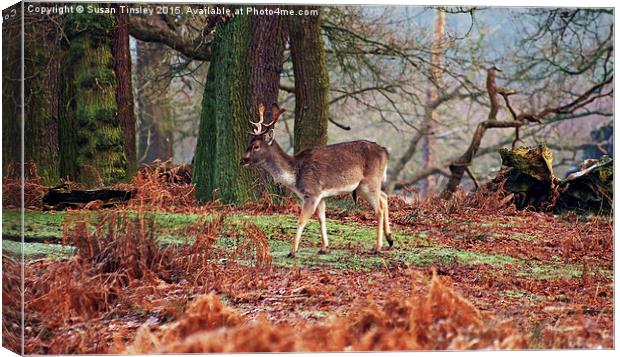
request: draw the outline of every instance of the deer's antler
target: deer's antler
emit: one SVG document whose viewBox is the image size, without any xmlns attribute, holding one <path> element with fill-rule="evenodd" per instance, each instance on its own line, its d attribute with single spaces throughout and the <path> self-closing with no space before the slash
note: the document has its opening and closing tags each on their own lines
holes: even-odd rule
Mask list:
<svg viewBox="0 0 620 357">
<path fill-rule="evenodd" d="M 250 132 L 251 135 L 257 136 L 262 135 L 270 129 L 268 128 L 263 131 L 262 128 L 263 127 L 264 115 L 265 109 L 264 104 L 260 103 L 258 110 L 259 114 L 259 120 L 258 122 L 254 122 L 250 121 L 250 122 L 254 127 L 253 132 Z"/>
<path fill-rule="evenodd" d="M 263 124 L 264 120 L 265 106 L 261 103 L 258 108 L 259 116 L 259 121 L 255 122 L 249 121 L 254 127 L 253 132 L 250 132 L 251 135 L 258 136 L 262 135 L 273 129 L 273 127 L 278 120 L 281 114 L 284 110 L 279 108 L 275 102 L 272 106 L 272 121 L 267 124 Z"/>
</svg>

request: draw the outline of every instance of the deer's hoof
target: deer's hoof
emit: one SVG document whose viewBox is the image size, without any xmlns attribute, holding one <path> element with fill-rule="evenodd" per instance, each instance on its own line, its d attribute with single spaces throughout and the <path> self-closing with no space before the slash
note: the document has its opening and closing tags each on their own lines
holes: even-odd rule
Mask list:
<svg viewBox="0 0 620 357">
<path fill-rule="evenodd" d="M 287 258 L 295 258 L 296 256 L 296 254 L 292 252 L 288 252 L 290 253 L 287 255 Z"/>
<path fill-rule="evenodd" d="M 391 233 L 387 233 L 386 235 L 386 239 L 388 243 L 389 247 L 393 247 L 394 242 L 392 238 Z"/>
<path fill-rule="evenodd" d="M 377 247 L 375 247 L 371 250 L 371 254 L 377 255 L 381 255 L 382 253 L 381 249 Z"/>
<path fill-rule="evenodd" d="M 325 254 L 329 254 L 330 251 L 329 248 L 321 248 L 318 250 L 318 254 L 324 255 Z"/>
</svg>

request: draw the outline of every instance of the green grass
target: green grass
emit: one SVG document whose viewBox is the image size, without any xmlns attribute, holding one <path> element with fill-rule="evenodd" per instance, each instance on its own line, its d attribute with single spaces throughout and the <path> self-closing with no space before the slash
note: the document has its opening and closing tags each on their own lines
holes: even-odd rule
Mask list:
<svg viewBox="0 0 620 357">
<path fill-rule="evenodd" d="M 31 243 L 27 243 L 23 245 L 24 259 L 28 259 L 28 260 L 44 258 L 55 259 L 61 259 L 71 257 L 74 253 L 74 248 L 72 247 L 59 244 Z M 2 247 L 3 253 L 9 256 L 18 257 L 21 255 L 21 243 L 8 240 L 2 240 Z"/>
<path fill-rule="evenodd" d="M 344 222 L 328 218 L 327 224 L 331 250 L 329 254 L 321 255 L 317 253 L 321 243 L 319 222 L 313 218 L 305 228 L 300 248 L 295 259 L 287 258 L 297 226 L 297 218 L 293 215 L 256 216 L 244 214 L 226 216 L 222 234 L 215 246 L 231 251 L 236 248 L 238 242 L 232 238 L 231 229 L 241 233 L 243 224 L 254 223 L 265 233 L 270 243 L 270 251 L 275 265 L 284 267 L 301 266 L 323 266 L 335 269 L 344 269 L 361 271 L 388 268 L 393 264 L 404 264 L 423 267 L 440 263 L 470 265 L 487 264 L 499 270 L 514 269 L 517 275 L 536 279 L 577 278 L 581 276 L 582 267 L 577 264 L 567 263 L 558 257 L 551 262 L 535 262 L 515 258 L 501 254 L 491 254 L 456 248 L 440 243 L 430 231 L 412 233 L 401 230 L 393 230 L 395 247 L 377 255 L 369 253 L 375 243 L 376 228 L 354 222 Z M 72 253 L 72 249 L 58 244 L 37 244 L 36 240 L 62 239 L 63 221 L 68 214 L 61 212 L 42 212 L 28 211 L 25 216 L 25 235 L 28 242 L 24 246 L 24 254 L 27 259 L 46 257 L 54 259 L 65 257 Z M 162 244 L 179 243 L 192 243 L 188 228 L 213 219 L 215 215 L 151 212 L 146 217 L 152 217 L 156 223 L 156 235 Z M 19 236 L 19 211 L 5 210 L 3 214 L 3 235 L 13 240 L 3 239 L 3 249 L 10 254 L 20 254 L 19 243 L 15 241 Z M 476 230 L 477 222 L 464 219 L 461 223 L 471 227 L 469 235 L 473 237 L 481 233 Z M 81 212 L 86 219 L 94 223 L 99 219 L 96 212 Z M 515 234 L 510 237 L 529 242 L 536 238 L 523 234 Z M 503 237 L 490 236 L 485 238 L 499 239 Z M 606 275 L 610 272 L 600 271 Z"/>
<path fill-rule="evenodd" d="M 524 262 L 516 273 L 517 276 L 524 277 L 531 277 L 542 280 L 549 280 L 561 278 L 568 279 L 579 278 L 582 274 L 582 266 L 569 263 L 536 263 Z"/>
<path fill-rule="evenodd" d="M 474 252 L 465 250 L 458 250 L 445 247 L 431 247 L 429 248 L 402 250 L 396 251 L 397 259 L 414 265 L 423 266 L 428 266 L 440 262 L 446 264 L 453 264 L 455 263 L 467 265 L 486 264 L 500 268 L 506 265 L 512 265 L 517 263 L 517 260 L 509 256 Z"/>
<path fill-rule="evenodd" d="M 34 239 L 45 239 L 51 237 L 62 238 L 62 227 L 65 216 L 64 211 L 63 213 L 41 212 L 27 212 L 24 217 L 25 228 L 24 235 Z M 13 210 L 4 210 L 2 214 L 2 225 L 3 235 L 7 235 L 15 237 L 20 237 L 20 216 L 19 211 Z"/>
</svg>

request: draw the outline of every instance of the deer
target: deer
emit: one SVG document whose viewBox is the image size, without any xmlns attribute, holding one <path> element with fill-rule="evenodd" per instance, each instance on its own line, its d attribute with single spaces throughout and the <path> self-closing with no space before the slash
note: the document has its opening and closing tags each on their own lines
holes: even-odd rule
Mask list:
<svg viewBox="0 0 620 357">
<path fill-rule="evenodd" d="M 382 240 L 383 234 L 391 248 L 393 243 L 389 221 L 387 194 L 383 192 L 381 187 L 386 179 L 386 173 L 389 157 L 387 149 L 371 141 L 361 140 L 308 148 L 292 156 L 286 153 L 274 139 L 274 127 L 285 110 L 273 103 L 271 109 L 271 122 L 265 123 L 265 105 L 260 103 L 258 110 L 258 122 L 250 121 L 252 128 L 247 148 L 240 161 L 241 167 L 257 166 L 268 172 L 276 182 L 290 189 L 302 202 L 295 237 L 288 257 L 294 258 L 298 252 L 303 230 L 311 217 L 318 211 L 318 216 L 322 246 L 319 250 L 318 254 L 329 254 L 329 244 L 326 225 L 326 198 L 351 193 L 355 202 L 360 196 L 368 202 L 374 211 L 377 221 L 376 242 L 371 252 L 379 254 L 382 248 Z"/>
</svg>

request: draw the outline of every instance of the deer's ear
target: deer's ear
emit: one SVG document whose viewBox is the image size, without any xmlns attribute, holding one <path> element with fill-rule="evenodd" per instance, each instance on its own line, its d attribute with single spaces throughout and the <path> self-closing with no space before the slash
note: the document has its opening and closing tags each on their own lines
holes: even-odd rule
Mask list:
<svg viewBox="0 0 620 357">
<path fill-rule="evenodd" d="M 285 110 L 286 109 L 282 109 L 276 104 L 278 103 L 273 103 L 271 108 L 272 118 L 275 123 L 276 119 L 277 121 L 279 117 Z"/>
<path fill-rule="evenodd" d="M 264 141 L 270 146 L 272 145 L 274 141 L 274 137 L 273 130 L 269 130 L 265 135 L 264 137 Z"/>
</svg>

